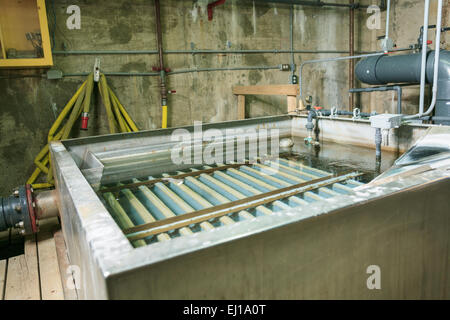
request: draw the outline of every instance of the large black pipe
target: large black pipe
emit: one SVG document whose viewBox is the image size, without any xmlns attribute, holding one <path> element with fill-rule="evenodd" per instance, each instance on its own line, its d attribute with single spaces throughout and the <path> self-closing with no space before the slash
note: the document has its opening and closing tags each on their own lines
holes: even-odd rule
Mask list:
<svg viewBox="0 0 450 320">
<path fill-rule="evenodd" d="M 379 85 L 391 83 L 419 83 L 421 70 L 421 52 L 414 54 L 389 56 L 385 55 L 365 58 L 356 65 L 355 73 L 359 80 L 368 84 Z M 442 49 L 440 53 L 437 100 L 435 108 L 435 116 L 440 117 L 450 117 L 450 52 Z M 428 84 L 433 82 L 435 52 L 430 50 L 427 54 L 426 75 L 426 80 Z M 435 123 L 440 124 L 450 125 L 449 121 L 436 120 Z"/>
</svg>

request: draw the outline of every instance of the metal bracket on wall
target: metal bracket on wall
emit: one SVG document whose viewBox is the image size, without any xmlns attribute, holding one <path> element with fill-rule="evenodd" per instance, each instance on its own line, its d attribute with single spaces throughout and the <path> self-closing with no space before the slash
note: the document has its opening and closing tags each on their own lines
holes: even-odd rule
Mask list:
<svg viewBox="0 0 450 320">
<path fill-rule="evenodd" d="M 100 78 L 100 58 L 97 57 L 95 60 L 93 74 L 94 72 L 94 82 L 99 82 Z"/>
</svg>

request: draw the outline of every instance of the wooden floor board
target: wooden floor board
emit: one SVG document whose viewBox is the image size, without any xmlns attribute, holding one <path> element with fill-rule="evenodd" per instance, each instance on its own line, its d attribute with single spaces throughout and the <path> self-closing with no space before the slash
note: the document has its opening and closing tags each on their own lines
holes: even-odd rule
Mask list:
<svg viewBox="0 0 450 320">
<path fill-rule="evenodd" d="M 6 277 L 7 271 L 7 260 L 0 260 L 0 300 L 3 300 L 4 298 L 4 289 Z"/>
<path fill-rule="evenodd" d="M 24 246 L 24 250 L 18 251 L 25 253 L 15 256 L 7 255 L 5 259 L 0 261 L 0 300 L 78 300 L 77 293 L 72 287 L 73 280 L 72 275 L 67 273 L 70 265 L 66 249 L 64 238 L 57 218 L 42 221 L 40 225 L 40 232 L 36 235 L 29 236 L 25 237 Z M 11 239 L 16 235 L 17 231 L 12 230 L 7 234 L 1 234 L 3 240 L 8 241 L 12 245 Z M 14 239 L 18 238 L 23 242 L 23 238 L 18 235 Z"/>
<path fill-rule="evenodd" d="M 24 254 L 14 257 L 8 259 L 8 272 L 6 277 L 5 292 L 4 300 L 40 300 L 41 297 L 40 292 L 40 287 L 38 263 L 38 257 L 36 241 L 36 235 L 27 236 L 25 240 Z"/>
<path fill-rule="evenodd" d="M 41 289 L 41 296 L 42 300 L 64 300 L 64 293 L 62 285 L 60 272 L 58 264 L 58 259 L 56 249 L 55 241 L 53 237 L 53 232 L 40 232 L 37 237 L 38 243 L 39 270 Z"/>
</svg>

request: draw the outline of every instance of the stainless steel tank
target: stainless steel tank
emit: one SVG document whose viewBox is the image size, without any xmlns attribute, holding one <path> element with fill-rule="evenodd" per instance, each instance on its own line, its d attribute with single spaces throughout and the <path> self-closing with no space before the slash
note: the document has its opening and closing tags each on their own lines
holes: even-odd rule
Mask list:
<svg viewBox="0 0 450 320">
<path fill-rule="evenodd" d="M 53 142 L 50 146 L 54 168 L 62 225 L 71 264 L 78 267 L 77 282 L 79 297 L 89 299 L 295 299 L 449 298 L 450 280 L 448 262 L 450 247 L 450 176 L 448 156 L 442 156 L 413 164 L 400 162 L 378 179 L 368 183 L 359 183 L 360 169 L 338 172 L 295 161 L 286 156 L 250 158 L 255 142 L 261 143 L 264 132 L 274 130 L 280 138 L 289 138 L 294 141 L 293 152 L 303 147 L 298 141 L 305 137 L 305 117 L 277 116 L 204 125 L 202 129 L 234 132 L 227 139 L 239 139 L 240 131 L 249 132 L 244 158 L 255 162 L 227 162 L 226 157 L 236 155 L 225 150 L 222 163 L 173 163 L 172 152 L 180 143 L 172 138 L 179 129 L 200 141 L 201 151 L 211 147 L 217 140 L 196 136 L 196 127 L 175 128 Z M 373 129 L 365 120 L 320 119 L 322 140 L 332 143 L 373 147 Z M 421 137 L 436 135 L 436 127 L 419 125 L 401 127 L 388 133 L 384 149 L 404 153 Z M 380 271 L 381 288 L 374 288 L 369 284 L 373 265 Z M 352 158 L 357 163 L 362 154 L 347 152 L 332 156 Z M 449 130 L 441 128 L 437 138 L 449 137 Z"/>
</svg>

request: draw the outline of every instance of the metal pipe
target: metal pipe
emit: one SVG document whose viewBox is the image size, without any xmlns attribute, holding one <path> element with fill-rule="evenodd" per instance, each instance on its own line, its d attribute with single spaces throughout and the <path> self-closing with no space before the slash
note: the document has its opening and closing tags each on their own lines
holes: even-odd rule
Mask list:
<svg viewBox="0 0 450 320">
<path fill-rule="evenodd" d="M 225 71 L 253 70 L 278 70 L 280 66 L 249 66 L 247 67 L 241 67 L 219 68 L 204 68 L 194 69 L 178 70 L 166 73 L 166 75 L 171 75 L 187 73 L 200 72 Z M 104 72 L 105 76 L 160 76 L 160 73 L 134 72 L 135 73 L 123 72 Z M 63 77 L 71 77 L 86 76 L 91 73 L 85 72 L 81 73 L 71 73 L 63 74 Z"/>
<path fill-rule="evenodd" d="M 380 87 L 360 88 L 353 88 L 348 91 L 352 93 L 362 92 L 366 92 L 385 91 L 397 91 L 397 112 L 398 114 L 402 114 L 402 87 L 398 85 L 394 86 L 386 86 Z"/>
<path fill-rule="evenodd" d="M 305 50 L 299 49 L 295 50 L 273 49 L 263 49 L 257 50 L 253 49 L 231 50 L 220 50 L 210 49 L 199 50 L 193 49 L 195 50 L 164 50 L 164 55 L 173 54 L 193 54 L 191 55 L 200 54 L 262 54 L 266 53 L 279 54 L 288 54 L 292 53 L 305 54 L 348 54 L 350 51 L 342 50 Z M 52 51 L 52 54 L 57 55 L 109 55 L 130 54 L 134 54 L 138 55 L 143 54 L 158 54 L 158 50 L 69 50 L 67 51 Z M 355 53 L 360 54 L 379 53 L 376 51 L 355 51 Z M 400 48 L 392 50 L 393 52 L 404 51 L 411 51 L 411 48 Z"/>
<path fill-rule="evenodd" d="M 321 59 L 309 60 L 304 62 L 300 65 L 299 78 L 300 99 L 302 99 L 303 94 L 302 85 L 302 75 L 303 67 L 308 64 L 318 63 L 327 62 L 341 61 L 343 60 L 356 59 L 368 57 L 385 55 L 384 51 L 379 53 L 368 54 L 352 56 L 337 57 Z"/>
<path fill-rule="evenodd" d="M 366 5 L 362 5 L 359 3 L 355 3 L 345 4 L 337 3 L 323 2 L 320 0 L 314 1 L 292 0 L 255 0 L 256 2 L 269 3 L 270 3 L 293 4 L 305 6 L 324 7 L 337 7 L 346 8 L 365 9 L 369 6 Z"/>
<path fill-rule="evenodd" d="M 355 8 L 351 7 L 349 13 L 349 48 L 350 56 L 354 56 L 354 9 Z M 349 88 L 353 88 L 355 86 L 354 79 L 354 60 L 350 58 L 349 63 Z M 350 93 L 349 96 L 349 110 L 352 110 L 354 105 L 354 97 L 352 93 Z M 350 0 L 350 4 L 354 5 L 354 0 Z"/>
<path fill-rule="evenodd" d="M 156 26 L 157 46 L 157 50 L 159 57 L 159 67 L 161 71 L 164 67 L 163 51 L 162 44 L 162 38 L 161 21 L 160 8 L 160 4 L 159 0 L 155 0 L 155 18 Z"/>
<path fill-rule="evenodd" d="M 440 42 L 441 36 L 442 18 L 442 14 L 443 0 L 438 0 L 437 26 L 436 30 L 435 45 L 434 68 L 433 79 L 433 86 L 432 91 L 433 95 L 431 104 L 427 110 L 424 114 L 421 113 L 419 117 L 423 115 L 429 115 L 433 111 L 436 104 L 437 99 L 438 83 L 439 68 L 440 58 Z"/>
<path fill-rule="evenodd" d="M 159 0 L 155 0 L 155 17 L 156 23 L 157 43 L 159 59 L 159 63 L 160 81 L 160 93 L 161 97 L 162 117 L 162 121 L 161 128 L 167 128 L 167 112 L 168 114 L 167 105 L 167 100 L 166 77 L 166 71 L 164 65 L 163 53 L 162 42 L 161 19 L 160 10 L 160 4 Z"/>
<path fill-rule="evenodd" d="M 406 119 L 411 119 L 418 118 L 429 115 L 433 111 L 436 104 L 437 98 L 438 80 L 440 57 L 440 42 L 442 22 L 442 8 L 443 2 L 442 0 L 438 0 L 436 31 L 434 62 L 432 95 L 432 101 L 429 107 L 425 113 L 424 110 L 424 105 L 425 83 L 426 79 L 427 57 L 427 50 L 428 28 L 429 0 L 425 0 L 425 5 L 424 32 L 423 36 L 422 51 L 421 78 L 419 113 L 417 114 L 404 117 Z"/>
<path fill-rule="evenodd" d="M 57 203 L 57 190 L 52 190 L 48 191 L 41 192 L 37 194 L 35 199 L 36 211 L 36 219 L 41 220 L 59 216 L 59 211 Z"/>
<path fill-rule="evenodd" d="M 419 114 L 421 115 L 423 114 L 424 106 L 425 89 L 426 71 L 427 50 L 428 32 L 429 10 L 429 6 L 430 2 L 429 0 L 425 0 L 424 17 L 424 34 L 422 44 L 422 50 L 421 67 L 420 90 Z"/>
<path fill-rule="evenodd" d="M 290 7 L 290 43 L 291 67 L 291 77 L 290 81 L 292 84 L 294 73 L 295 75 L 295 64 L 294 51 L 293 53 L 294 47 L 293 27 L 294 13 L 294 7 L 292 4 Z"/>
<path fill-rule="evenodd" d="M 387 0 L 387 5 L 386 18 L 385 39 L 387 40 L 389 37 L 389 30 L 390 14 L 390 0 Z"/>
<path fill-rule="evenodd" d="M 376 162 L 381 162 L 381 149 L 382 137 L 381 130 L 380 128 L 376 128 L 375 133 L 375 137 L 376 155 Z"/>
<path fill-rule="evenodd" d="M 190 69 L 173 71 L 168 73 L 168 75 L 197 72 L 219 71 L 226 71 L 247 70 L 278 70 L 281 68 L 278 66 L 249 66 L 247 67 L 235 67 L 215 68 L 206 68 Z"/>
</svg>

